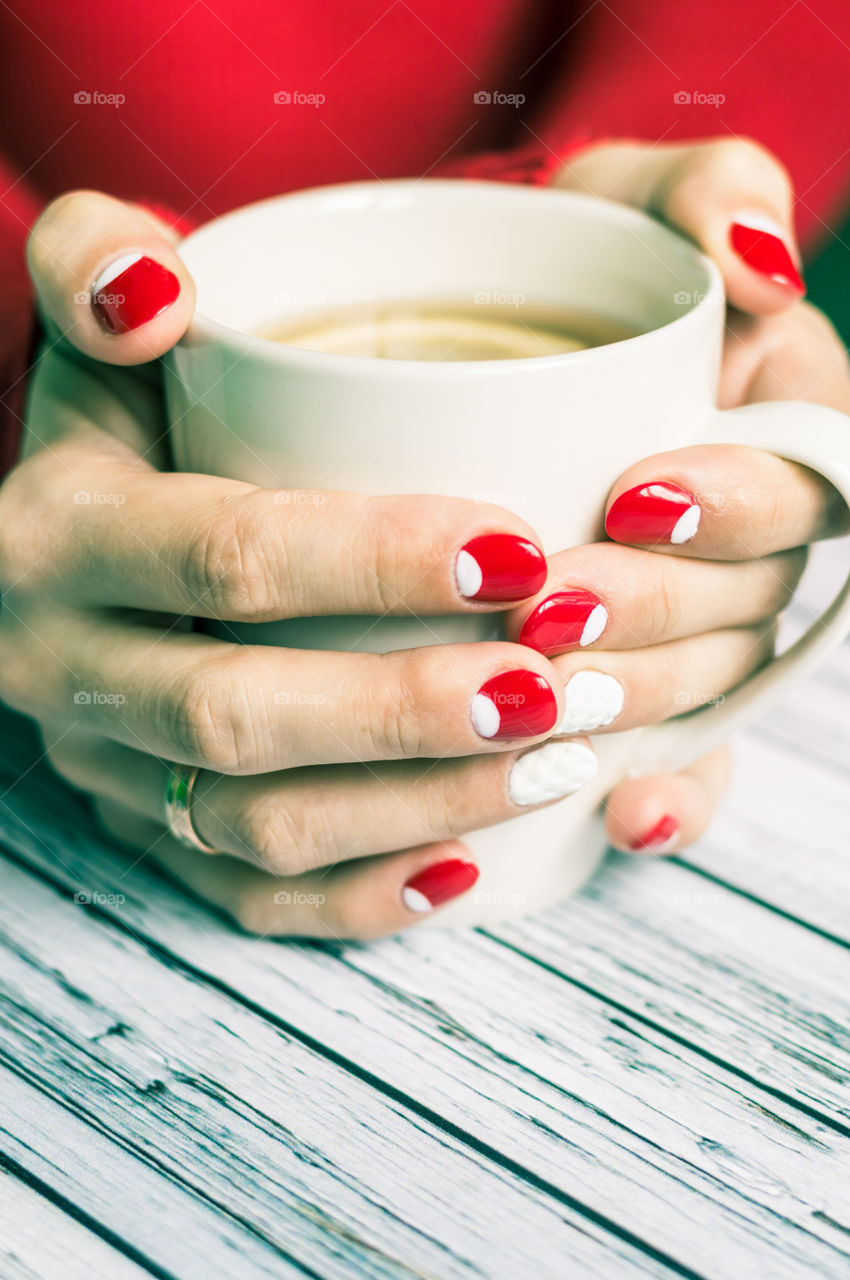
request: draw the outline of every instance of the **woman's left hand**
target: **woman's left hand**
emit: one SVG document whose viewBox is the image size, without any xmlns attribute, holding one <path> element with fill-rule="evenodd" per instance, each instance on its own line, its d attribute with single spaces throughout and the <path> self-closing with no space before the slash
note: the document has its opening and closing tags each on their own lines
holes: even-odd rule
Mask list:
<svg viewBox="0 0 850 1280">
<path fill-rule="evenodd" d="M 612 541 L 573 549 L 552 557 L 545 591 L 510 615 L 508 634 L 554 657 L 567 689 L 564 733 L 616 731 L 663 720 L 719 698 L 772 658 L 777 614 L 789 603 L 806 563 L 806 544 L 850 531 L 850 513 L 835 488 L 811 470 L 760 451 L 731 445 L 695 446 L 647 458 L 620 477 L 607 499 L 606 531 Z M 640 206 L 688 234 L 720 265 L 730 302 L 720 390 L 721 408 L 762 401 L 810 400 L 850 413 L 850 370 L 843 345 L 824 315 L 804 302 L 792 227 L 792 193 L 788 177 L 774 158 L 753 142 L 732 139 L 685 146 L 600 145 L 581 152 L 558 178 L 556 185 Z M 725 748 L 680 773 L 625 780 L 609 795 L 607 833 L 615 848 L 644 852 L 677 851 L 697 838 L 709 822 L 729 775 Z"/>
</svg>

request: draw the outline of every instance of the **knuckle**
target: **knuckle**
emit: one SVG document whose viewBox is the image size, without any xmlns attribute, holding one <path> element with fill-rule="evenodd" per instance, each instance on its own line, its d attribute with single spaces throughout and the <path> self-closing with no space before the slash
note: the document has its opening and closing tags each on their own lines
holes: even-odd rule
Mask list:
<svg viewBox="0 0 850 1280">
<path fill-rule="evenodd" d="M 253 858 L 257 859 L 266 869 L 279 876 L 296 876 L 312 869 L 316 865 L 318 850 L 312 821 L 308 812 L 317 806 L 305 806 L 293 803 L 273 794 L 267 794 L 254 800 L 234 816 L 234 834 Z"/>
<path fill-rule="evenodd" d="M 258 885 L 250 884 L 238 889 L 230 908 L 230 914 L 240 928 L 247 933 L 260 936 L 285 932 L 279 927 L 281 923 L 272 885 Z"/>
<path fill-rule="evenodd" d="M 266 507 L 259 504 L 252 493 L 248 500 L 237 501 L 218 510 L 212 519 L 204 522 L 191 539 L 185 551 L 184 577 L 188 589 L 205 611 L 231 621 L 259 621 L 281 616 L 278 585 L 282 578 L 282 566 L 270 563 L 269 547 L 279 547 L 278 539 L 271 537 L 273 525 Z"/>
<path fill-rule="evenodd" d="M 13 587 L 20 592 L 32 592 L 42 587 L 63 570 L 62 545 L 69 518 L 64 472 L 52 450 L 40 450 L 14 468 L 0 486 L 0 587 L 8 591 Z"/>
<path fill-rule="evenodd" d="M 360 886 L 353 882 L 348 885 L 338 887 L 336 891 L 325 896 L 325 900 L 317 905 L 317 916 L 325 932 L 331 936 L 339 939 L 366 942 L 372 941 L 387 934 L 389 930 L 386 924 L 382 925 L 380 921 L 384 915 L 380 903 L 376 903 L 373 897 L 360 891 Z M 391 918 L 389 903 L 385 918 Z"/>
<path fill-rule="evenodd" d="M 426 747 L 421 710 L 433 700 L 433 690 L 442 687 L 434 670 L 434 659 L 430 650 L 420 649 L 401 656 L 397 654 L 377 655 L 378 665 L 375 679 L 365 682 L 362 695 L 367 703 L 362 719 L 367 736 L 367 745 L 374 758 L 405 759 L 423 756 Z"/>
<path fill-rule="evenodd" d="M 239 669 L 249 665 L 250 655 L 238 650 L 233 654 L 199 663 L 177 680 L 157 698 L 154 704 L 161 734 L 175 751 L 175 758 L 224 774 L 250 773 L 258 761 L 258 745 L 267 739 L 267 726 L 260 725 L 250 697 L 250 683 L 246 672 Z"/>
</svg>

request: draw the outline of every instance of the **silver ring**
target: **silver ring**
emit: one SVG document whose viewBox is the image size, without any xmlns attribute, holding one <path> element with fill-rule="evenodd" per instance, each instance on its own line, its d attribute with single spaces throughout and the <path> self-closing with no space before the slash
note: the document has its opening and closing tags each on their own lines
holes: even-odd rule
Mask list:
<svg viewBox="0 0 850 1280">
<path fill-rule="evenodd" d="M 198 833 L 192 820 L 191 808 L 194 786 L 201 769 L 178 764 L 167 765 L 168 771 L 164 803 L 166 823 L 172 835 L 184 846 L 208 853 L 216 853 L 221 851 L 203 840 Z"/>
</svg>

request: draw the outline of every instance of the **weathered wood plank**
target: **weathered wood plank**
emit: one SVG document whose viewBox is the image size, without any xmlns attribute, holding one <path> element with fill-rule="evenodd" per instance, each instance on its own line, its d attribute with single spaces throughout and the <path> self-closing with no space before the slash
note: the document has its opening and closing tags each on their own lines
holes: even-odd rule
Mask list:
<svg viewBox="0 0 850 1280">
<path fill-rule="evenodd" d="M 269 1248 L 267 1267 L 275 1275 L 276 1251 L 321 1277 L 514 1277 L 532 1260 L 536 1274 L 555 1280 L 568 1257 L 580 1274 L 664 1275 L 666 1270 L 553 1197 L 473 1150 L 252 1012 L 160 960 L 130 934 L 123 934 L 7 863 L 0 865 L 0 1055 L 20 1077 L 113 1139 L 110 1180 L 120 1203 L 76 1160 L 72 1183 L 82 1195 L 100 1193 L 99 1219 L 180 1277 L 197 1251 L 193 1233 L 208 1230 L 183 1213 L 182 1202 L 190 1191 L 228 1222 L 246 1223 Z M 232 1275 L 233 1257 L 218 1260 L 208 1247 L 205 1274 Z M 26 895 L 37 930 L 10 907 Z M 56 1124 L 38 1156 L 56 1162 Z M 136 1167 L 148 1163 L 146 1184 L 136 1197 Z M 159 1176 L 155 1214 L 149 1211 L 150 1180 Z"/>
<path fill-rule="evenodd" d="M 721 1277 L 767 1267 L 775 1277 L 847 1274 L 846 1198 L 841 1182 L 850 1154 L 848 1139 L 725 1072 L 723 1068 L 530 965 L 528 961 L 475 934 L 412 937 L 371 948 L 348 948 L 341 960 L 323 949 L 287 947 L 237 938 L 169 887 L 150 883 L 113 913 L 135 932 L 145 932 L 253 1003 L 290 1023 L 400 1092 L 558 1189 L 646 1239 L 658 1250 L 686 1263 L 698 1256 L 700 1274 Z M 63 848 L 62 861 L 73 872 L 74 852 Z M 120 886 L 118 879 L 97 884 L 107 893 Z"/>
<path fill-rule="evenodd" d="M 613 1003 L 623 1007 L 745 1075 L 850 1131 L 850 952 L 730 890 L 694 874 L 689 868 L 667 860 L 640 861 L 616 854 L 586 891 L 560 910 L 498 927 L 492 935 Z"/>
<path fill-rule="evenodd" d="M 0 1272 L 5 1280 L 88 1280 L 106 1276 L 111 1280 L 151 1280 L 151 1271 L 141 1267 L 34 1190 L 0 1166 Z"/>
</svg>

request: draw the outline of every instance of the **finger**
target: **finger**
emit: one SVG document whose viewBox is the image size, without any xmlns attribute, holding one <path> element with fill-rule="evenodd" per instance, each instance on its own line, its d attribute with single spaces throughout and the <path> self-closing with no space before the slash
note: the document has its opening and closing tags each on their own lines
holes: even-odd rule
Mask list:
<svg viewBox="0 0 850 1280">
<path fill-rule="evenodd" d="M 303 876 L 279 878 L 228 856 L 213 859 L 178 844 L 163 828 L 108 800 L 95 804 L 102 823 L 117 839 L 151 855 L 164 870 L 203 900 L 221 910 L 248 932 L 259 936 L 306 937 L 327 940 L 374 940 L 419 923 L 429 914 L 471 890 L 479 873 L 468 849 L 459 840 L 424 846 L 393 855 L 363 860 Z"/>
<path fill-rule="evenodd" d="M 607 802 L 606 826 L 609 842 L 618 850 L 649 854 L 677 852 L 697 840 L 707 827 L 728 784 L 730 768 L 728 748 L 723 747 L 704 757 L 693 765 L 679 772 L 625 780 L 612 791 Z"/>
<path fill-rule="evenodd" d="M 618 542 L 694 557 L 733 561 L 761 557 L 846 532 L 850 525 L 850 512 L 837 490 L 820 474 L 804 466 L 755 449 L 734 445 L 696 445 L 644 459 L 622 475 L 609 495 L 605 525 L 608 536 Z"/>
<path fill-rule="evenodd" d="M 734 137 L 681 145 L 602 144 L 579 153 L 567 167 L 558 185 L 621 201 L 661 217 L 693 238 L 717 263 L 723 275 L 728 298 L 734 306 L 756 314 L 773 314 L 793 304 L 806 290 L 800 274 L 800 257 L 793 228 L 793 195 L 788 173 L 774 156 L 753 140 Z"/>
<path fill-rule="evenodd" d="M 781 314 L 768 317 L 752 317 L 736 311 L 728 314 L 719 395 L 720 408 L 730 408 L 741 404 L 775 400 L 808 400 L 850 414 L 850 362 L 843 342 L 825 315 L 807 303 L 800 303 Z"/>
<path fill-rule="evenodd" d="M 97 469 L 97 488 L 93 488 L 90 452 L 66 449 L 58 466 L 55 451 L 36 455 L 10 477 L 2 496 L 5 528 L 27 528 L 38 509 L 40 529 L 50 529 L 51 556 L 33 557 L 31 539 L 11 539 L 20 551 L 20 563 L 6 565 L 5 578 L 32 592 L 48 592 L 73 604 L 117 606 L 248 622 L 327 614 L 437 614 L 495 609 L 537 593 L 545 580 L 548 565 L 533 532 L 517 517 L 502 508 L 461 499 L 428 496 L 372 497 L 357 494 L 265 489 L 216 477 L 159 473 L 106 455 Z"/>
<path fill-rule="evenodd" d="M 774 653 L 775 627 L 763 629 L 745 628 L 712 632 L 641 649 L 595 653 L 590 661 L 585 654 L 573 653 L 552 659 L 565 687 L 565 712 L 556 732 L 563 734 L 616 732 L 661 721 L 701 707 L 722 705 L 728 692 L 770 661 Z"/>
<path fill-rule="evenodd" d="M 133 365 L 156 359 L 176 343 L 188 326 L 195 306 L 195 284 L 175 251 L 176 234 L 152 214 L 139 207 L 93 191 L 73 191 L 53 201 L 41 215 L 30 234 L 27 250 L 29 267 L 43 312 L 59 333 L 81 351 L 98 360 L 117 365 Z"/>
<path fill-rule="evenodd" d="M 297 769 L 250 778 L 233 778 L 202 771 L 193 787 L 190 816 L 195 830 L 208 846 L 278 875 L 299 876 L 318 868 L 425 844 L 440 843 L 572 795 L 596 774 L 596 757 L 586 740 L 546 744 L 533 750 L 480 760 L 432 761 Z M 153 757 L 65 728 L 47 747 L 53 767 L 73 785 L 136 814 L 140 819 L 162 823 L 169 767 Z"/>
<path fill-rule="evenodd" d="M 3 695 L 13 705 L 41 719 L 69 712 L 80 726 L 155 755 L 223 773 L 246 774 L 310 764 L 429 757 L 453 757 L 506 750 L 548 736 L 562 714 L 563 696 L 547 658 L 506 643 L 438 645 L 384 654 L 302 651 L 270 646 L 233 645 L 202 635 L 130 624 L 122 616 L 54 613 L 36 631 L 28 623 L 27 644 L 11 623 L 1 632 Z M 37 645 L 37 661 L 26 651 Z"/>
<path fill-rule="evenodd" d="M 599 542 L 551 556 L 546 590 L 506 615 L 507 636 L 550 656 L 558 653 L 639 648 L 706 632 L 755 625 L 776 615 L 789 603 L 806 563 L 806 549 L 796 549 L 760 559 L 727 562 L 656 556 L 649 550 Z"/>
</svg>

